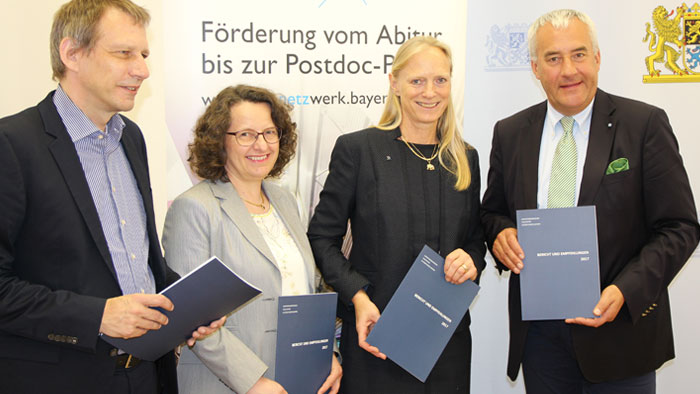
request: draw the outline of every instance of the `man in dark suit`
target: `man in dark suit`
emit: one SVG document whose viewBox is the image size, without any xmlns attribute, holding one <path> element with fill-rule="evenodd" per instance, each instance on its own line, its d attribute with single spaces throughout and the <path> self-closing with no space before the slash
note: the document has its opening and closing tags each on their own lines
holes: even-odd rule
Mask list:
<svg viewBox="0 0 700 394">
<path fill-rule="evenodd" d="M 0 393 L 138 393 L 177 392 L 173 352 L 153 363 L 138 359 L 108 345 L 98 334 L 127 338 L 137 337 L 168 323 L 165 315 L 150 307 L 173 309 L 172 303 L 164 296 L 154 294 L 178 278 L 165 264 L 156 233 L 145 146 L 141 132 L 135 124 L 117 112 L 130 110 L 142 81 L 150 76 L 145 61 L 149 51 L 144 26 L 150 21 L 147 11 L 127 0 L 75 0 L 63 5 L 55 15 L 51 38 L 52 69 L 60 86 L 39 104 L 0 121 L 0 317 Z M 193 334 L 193 338 L 213 331 L 222 320 Z"/>
<path fill-rule="evenodd" d="M 548 100 L 498 122 L 494 129 L 488 184 L 482 206 L 482 218 L 488 244 L 500 268 L 511 270 L 509 288 L 510 340 L 507 376 L 514 380 L 522 363 L 527 392 L 535 393 L 655 393 L 655 370 L 674 356 L 669 300 L 667 287 L 696 247 L 700 234 L 694 201 L 675 137 L 664 110 L 649 105 L 609 94 L 597 88 L 600 55 L 593 23 L 585 14 L 571 10 L 557 10 L 541 16 L 530 28 L 529 37 L 532 70 L 543 86 Z M 592 311 L 596 318 L 576 318 L 559 321 L 524 322 L 521 317 L 519 274 L 525 257 L 517 239 L 515 216 L 518 209 L 563 207 L 575 205 L 595 205 L 597 213 L 600 273 L 602 294 Z"/>
</svg>

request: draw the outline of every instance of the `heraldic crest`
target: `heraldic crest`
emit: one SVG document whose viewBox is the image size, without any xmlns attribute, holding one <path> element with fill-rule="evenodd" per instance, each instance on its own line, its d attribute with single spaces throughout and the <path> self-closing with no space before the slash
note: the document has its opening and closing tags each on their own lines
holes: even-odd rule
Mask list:
<svg viewBox="0 0 700 394">
<path fill-rule="evenodd" d="M 645 59 L 646 66 L 648 74 L 643 77 L 643 83 L 682 82 L 700 82 L 700 6 L 696 2 L 690 9 L 685 3 L 675 9 L 668 12 L 664 6 L 657 6 L 652 13 L 653 31 L 651 23 L 646 23 L 646 35 L 642 41 L 649 42 L 649 51 L 653 53 Z M 665 68 L 673 74 L 662 74 L 661 70 L 656 68 L 655 63 L 664 63 Z"/>
</svg>

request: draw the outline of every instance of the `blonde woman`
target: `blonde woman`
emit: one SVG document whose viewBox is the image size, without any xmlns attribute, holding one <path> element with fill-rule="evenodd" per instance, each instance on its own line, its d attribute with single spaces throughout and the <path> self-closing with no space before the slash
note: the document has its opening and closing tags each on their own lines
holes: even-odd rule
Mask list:
<svg viewBox="0 0 700 394">
<path fill-rule="evenodd" d="M 343 393 L 469 393 L 471 342 L 468 314 L 459 325 L 426 382 L 422 383 L 390 360 L 378 349 L 368 344 L 365 339 L 425 243 L 446 258 L 444 269 L 446 281 L 458 285 L 468 280 L 476 280 L 484 266 L 485 245 L 479 218 L 480 179 L 477 152 L 463 141 L 456 123 L 451 96 L 452 61 L 449 46 L 433 38 L 420 36 L 407 41 L 398 50 L 389 79 L 390 87 L 386 106 L 378 126 L 341 136 L 337 141 L 331 157 L 330 171 L 308 231 L 315 260 L 325 279 L 338 293 L 340 298 L 339 315 L 344 321 L 341 342 L 344 375 L 341 385 Z M 349 219 L 352 228 L 353 246 L 348 259 L 344 257 L 340 249 Z"/>
</svg>

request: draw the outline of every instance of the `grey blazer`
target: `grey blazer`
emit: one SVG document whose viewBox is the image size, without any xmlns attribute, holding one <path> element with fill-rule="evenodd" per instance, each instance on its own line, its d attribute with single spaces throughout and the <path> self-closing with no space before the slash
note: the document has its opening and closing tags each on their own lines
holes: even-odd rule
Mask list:
<svg viewBox="0 0 700 394">
<path fill-rule="evenodd" d="M 246 393 L 262 375 L 273 380 L 274 375 L 278 298 L 282 287 L 280 271 L 272 253 L 231 183 L 203 181 L 176 198 L 167 213 L 163 235 L 163 243 L 167 264 L 177 272 L 184 275 L 214 255 L 245 279 L 262 290 L 262 295 L 238 311 L 228 317 L 225 327 L 206 339 L 198 341 L 192 349 L 184 347 L 178 368 L 178 379 L 181 393 L 238 393 Z M 299 249 L 307 269 L 309 283 L 314 290 L 320 279 L 316 274 L 312 253 L 299 214 L 297 203 L 290 193 L 271 183 L 263 181 L 263 190 L 281 217 Z"/>
</svg>

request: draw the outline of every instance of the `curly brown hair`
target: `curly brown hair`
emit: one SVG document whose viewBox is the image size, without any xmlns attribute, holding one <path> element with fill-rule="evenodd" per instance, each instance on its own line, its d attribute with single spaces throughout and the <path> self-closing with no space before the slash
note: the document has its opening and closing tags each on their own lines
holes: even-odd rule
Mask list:
<svg viewBox="0 0 700 394">
<path fill-rule="evenodd" d="M 189 151 L 188 161 L 193 172 L 203 179 L 227 182 L 229 181 L 225 168 L 226 159 L 225 142 L 226 132 L 231 124 L 231 109 L 235 104 L 245 101 L 255 103 L 266 103 L 270 106 L 272 119 L 280 134 L 279 149 L 279 155 L 268 177 L 276 177 L 280 175 L 295 153 L 297 137 L 296 128 L 296 123 L 292 122 L 290 115 L 292 107 L 281 100 L 272 92 L 263 88 L 244 85 L 238 85 L 225 88 L 213 99 L 203 114 L 197 121 L 194 130 L 194 141 L 188 145 Z"/>
</svg>

